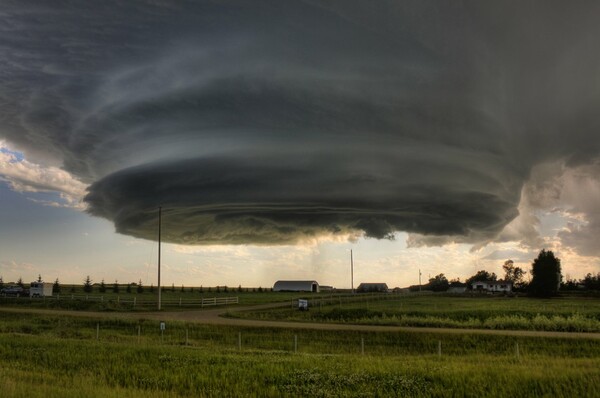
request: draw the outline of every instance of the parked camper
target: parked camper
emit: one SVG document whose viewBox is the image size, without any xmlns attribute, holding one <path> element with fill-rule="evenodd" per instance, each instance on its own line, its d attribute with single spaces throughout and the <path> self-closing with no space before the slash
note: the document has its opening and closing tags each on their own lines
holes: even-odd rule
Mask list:
<svg viewBox="0 0 600 398">
<path fill-rule="evenodd" d="M 29 292 L 30 297 L 39 297 L 52 296 L 53 290 L 53 284 L 51 283 L 37 282 L 31 282 Z"/>
</svg>

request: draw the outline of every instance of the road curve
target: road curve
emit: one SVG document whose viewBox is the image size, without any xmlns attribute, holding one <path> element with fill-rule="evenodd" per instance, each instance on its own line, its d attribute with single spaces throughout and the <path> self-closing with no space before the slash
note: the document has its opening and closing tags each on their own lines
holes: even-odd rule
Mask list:
<svg viewBox="0 0 600 398">
<path fill-rule="evenodd" d="M 600 340 L 600 333 L 540 331 L 449 328 L 415 327 L 321 323 L 313 323 L 243 319 L 222 317 L 222 315 L 233 310 L 241 311 L 266 309 L 286 306 L 290 303 L 273 303 L 246 307 L 235 307 L 182 311 L 142 312 L 104 312 L 82 311 L 47 309 L 23 308 L 8 308 L 0 307 L 0 312 L 69 316 L 102 319 L 141 319 L 163 321 L 178 321 L 203 324 L 252 327 L 302 329 L 340 331 L 390 332 L 465 334 L 493 335 L 531 337 L 564 338 L 587 339 Z"/>
</svg>

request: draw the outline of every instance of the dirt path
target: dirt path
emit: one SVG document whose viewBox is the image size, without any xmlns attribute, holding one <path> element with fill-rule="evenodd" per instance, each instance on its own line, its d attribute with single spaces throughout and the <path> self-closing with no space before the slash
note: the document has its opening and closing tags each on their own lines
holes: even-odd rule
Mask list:
<svg viewBox="0 0 600 398">
<path fill-rule="evenodd" d="M 254 327 L 302 329 L 341 331 L 346 330 L 372 332 L 397 332 L 463 334 L 497 335 L 510 336 L 587 339 L 600 339 L 600 333 L 561 332 L 543 331 L 474 329 L 390 326 L 319 323 L 310 323 L 227 318 L 220 316 L 227 312 L 266 309 L 286 306 L 290 303 L 275 303 L 246 307 L 235 307 L 182 311 L 148 312 L 102 312 L 21 308 L 0 308 L 0 312 L 69 316 L 102 319 L 144 319 L 162 321 L 180 321 L 203 324 Z"/>
</svg>

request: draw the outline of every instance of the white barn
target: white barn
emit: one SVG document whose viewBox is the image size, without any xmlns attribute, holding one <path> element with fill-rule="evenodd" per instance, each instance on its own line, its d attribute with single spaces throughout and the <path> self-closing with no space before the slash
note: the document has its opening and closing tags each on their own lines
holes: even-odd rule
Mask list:
<svg viewBox="0 0 600 398">
<path fill-rule="evenodd" d="M 301 280 L 297 281 L 289 280 L 287 281 L 277 281 L 273 287 L 273 291 L 280 291 L 303 292 L 311 292 L 318 293 L 320 290 L 318 282 L 313 280 Z"/>
<path fill-rule="evenodd" d="M 512 282 L 501 280 L 496 281 L 476 281 L 472 282 L 472 289 L 475 291 L 500 292 L 512 292 Z"/>
</svg>

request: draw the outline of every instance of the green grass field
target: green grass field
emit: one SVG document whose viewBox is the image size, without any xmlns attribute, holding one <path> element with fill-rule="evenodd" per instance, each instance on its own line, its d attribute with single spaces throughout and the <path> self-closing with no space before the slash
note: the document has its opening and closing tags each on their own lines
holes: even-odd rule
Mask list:
<svg viewBox="0 0 600 398">
<path fill-rule="evenodd" d="M 326 397 L 424 397 L 437 396 L 460 397 L 524 397 L 537 396 L 560 397 L 598 397 L 597 386 L 600 381 L 600 340 L 596 338 L 567 338 L 430 332 L 326 330 L 206 325 L 188 322 L 169 321 L 161 334 L 158 321 L 137 318 L 134 311 L 129 318 L 117 319 L 45 314 L 39 315 L 19 311 L 0 313 L 0 384 L 3 397 L 253 397 L 307 396 Z M 450 297 L 441 295 L 387 296 L 308 295 L 313 306 L 307 313 L 291 308 L 297 293 L 241 292 L 240 301 L 249 304 L 290 300 L 290 307 L 231 314 L 237 316 L 301 321 L 391 324 L 410 315 L 417 324 L 445 326 L 450 319 L 459 327 L 475 319 L 484 324 L 491 319 L 506 318 L 499 328 L 507 328 L 509 318 L 520 317 L 527 319 L 546 317 L 550 323 L 576 315 L 589 322 L 599 320 L 600 300 L 572 297 L 544 300 L 524 298 L 487 297 Z M 50 302 L 24 300 L 7 305 L 19 308 L 45 306 Z"/>
<path fill-rule="evenodd" d="M 485 296 L 476 295 L 472 297 L 441 295 L 358 295 L 354 298 L 336 299 L 311 299 L 310 311 L 299 311 L 293 308 L 284 308 L 256 311 L 234 312 L 229 316 L 269 320 L 385 325 L 466 328 L 593 332 L 600 332 L 600 299 L 581 297 L 565 297 L 549 299 L 535 299 L 524 297 Z"/>
<path fill-rule="evenodd" d="M 326 397 L 349 396 L 499 396 L 520 396 L 587 397 L 598 396 L 596 388 L 600 378 L 600 341 L 592 339 L 570 339 L 427 333 L 334 331 L 215 326 L 170 322 L 162 336 L 157 321 L 137 320 L 99 320 L 64 316 L 44 316 L 5 312 L 0 323 L 0 384 L 6 397 L 67 397 L 260 396 L 309 396 Z"/>
</svg>

